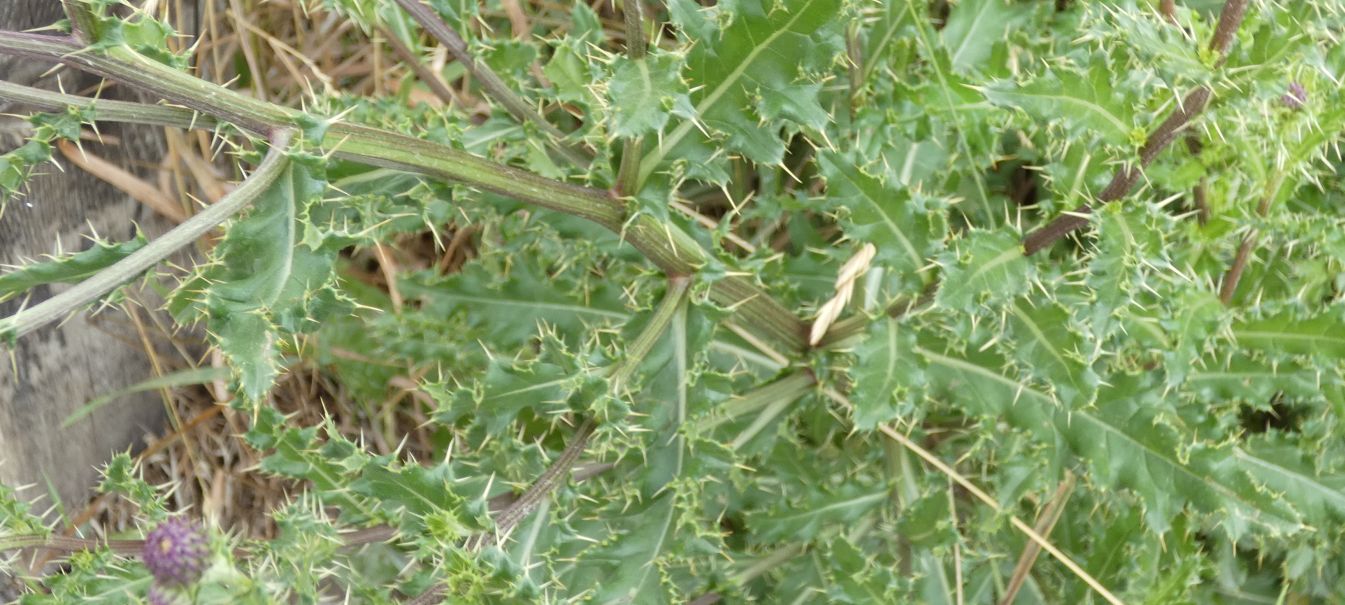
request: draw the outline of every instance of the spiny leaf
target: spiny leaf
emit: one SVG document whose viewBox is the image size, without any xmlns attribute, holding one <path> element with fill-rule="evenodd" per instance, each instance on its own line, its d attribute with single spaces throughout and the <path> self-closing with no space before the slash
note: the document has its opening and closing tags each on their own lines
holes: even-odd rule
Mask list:
<svg viewBox="0 0 1345 605">
<path fill-rule="evenodd" d="M 981 90 L 991 103 L 1023 110 L 1038 123 L 1061 122 L 1066 126 L 1066 131 L 1075 136 L 1099 136 L 1107 143 L 1118 146 L 1125 146 L 1131 144 L 1134 128 L 1134 112 L 1130 103 L 1124 100 L 1114 88 L 1110 70 L 1102 64 L 1095 63 L 1082 72 L 1068 69 L 1057 69 L 1026 83 L 997 82 Z"/>
<path fill-rule="evenodd" d="M 857 485 L 847 485 L 832 493 L 820 490 L 803 502 L 785 503 L 768 514 L 753 518 L 750 522 L 762 540 L 771 541 L 786 539 L 808 541 L 816 537 L 825 528 L 844 528 L 846 523 L 852 522 L 888 502 L 890 498 L 890 491 L 884 487 L 879 489 L 866 489 Z"/>
<path fill-rule="evenodd" d="M 857 366 L 852 370 L 854 387 L 851 397 L 855 410 L 855 426 L 863 430 L 872 430 L 879 424 L 899 418 L 911 421 L 918 410 L 916 406 L 923 398 L 925 381 L 923 360 L 915 355 L 916 330 L 902 326 L 897 319 L 884 318 L 876 321 L 867 338 L 855 351 Z"/>
<path fill-rule="evenodd" d="M 1033 266 L 1024 256 L 1018 239 L 1011 234 L 1002 232 L 974 232 L 955 241 L 951 254 L 945 254 L 942 261 L 945 273 L 936 301 L 942 306 L 959 311 L 974 311 L 979 304 L 1005 300 L 1027 290 L 1033 273 Z"/>
<path fill-rule="evenodd" d="M 207 325 L 217 345 L 237 374 L 243 396 L 250 402 L 259 402 L 270 388 L 279 371 L 280 341 L 285 335 L 317 328 L 317 320 L 340 305 L 334 289 L 330 288 L 333 252 L 318 252 L 300 244 L 302 226 L 298 219 L 322 194 L 325 184 L 307 160 L 291 161 L 275 184 L 257 199 L 248 215 L 231 225 L 226 236 L 215 251 L 215 263 L 207 267 L 199 277 L 184 284 L 177 296 L 200 295 L 207 313 Z"/>
<path fill-rule="evenodd" d="M 910 194 L 909 189 L 885 185 L 878 179 L 865 173 L 846 156 L 823 152 L 820 156 L 823 175 L 827 177 L 828 201 L 832 208 L 843 209 L 847 232 L 858 240 L 873 243 L 878 249 L 876 259 L 907 283 L 920 284 L 920 279 L 913 275 L 943 246 L 942 233 L 947 229 L 943 206 L 938 200 Z"/>
<path fill-rule="evenodd" d="M 1194 436 L 1156 417 L 1152 403 L 1162 392 L 1146 380 L 1120 376 L 1112 377 L 1113 385 L 1100 391 L 1095 408 L 1067 411 L 1054 404 L 1048 395 L 1029 385 L 1011 379 L 994 369 L 995 359 L 970 360 L 921 349 L 928 362 L 931 381 L 946 396 L 979 415 L 1000 416 L 1047 443 L 1061 440 L 1089 464 L 1095 478 L 1105 484 L 1127 487 L 1139 493 L 1146 505 L 1145 517 L 1153 531 L 1167 532 L 1174 516 L 1187 504 L 1202 512 L 1216 515 L 1222 530 L 1235 540 L 1250 533 L 1269 536 L 1293 535 L 1308 530 L 1302 515 L 1303 504 L 1318 500 L 1320 496 L 1290 492 L 1270 494 L 1228 461 L 1235 456 L 1228 446 L 1195 441 Z"/>
<path fill-rule="evenodd" d="M 608 85 L 609 101 L 612 107 L 612 134 L 624 137 L 637 137 L 653 132 L 661 131 L 673 114 L 687 119 L 695 116 L 686 88 L 680 79 L 681 58 L 666 52 L 655 52 L 638 61 L 622 57 L 617 59 L 613 75 Z"/>
<path fill-rule="evenodd" d="M 963 71 L 978 67 L 984 63 L 990 55 L 994 44 L 1002 39 L 1013 27 L 1023 11 L 1017 4 L 1004 0 L 965 0 L 956 4 L 951 11 L 946 24 L 940 33 L 943 44 L 948 51 L 951 64 L 954 69 Z"/>
<path fill-rule="evenodd" d="M 87 250 L 54 258 L 48 261 L 24 264 L 0 276 L 0 302 L 36 286 L 54 283 L 74 283 L 84 280 L 145 246 L 149 241 L 138 231 L 134 239 L 125 242 L 111 243 L 96 240 Z"/>
<path fill-rule="evenodd" d="M 1301 318 L 1286 314 L 1236 323 L 1232 328 L 1234 337 L 1240 345 L 1273 354 L 1280 353 L 1321 357 L 1334 360 L 1345 358 L 1345 322 L 1341 318 L 1339 311 L 1332 310 L 1316 316 Z"/>
<path fill-rule="evenodd" d="M 818 101 L 819 85 L 812 81 L 806 71 L 827 67 L 838 50 L 827 45 L 827 32 L 836 26 L 840 3 L 835 0 L 788 0 L 780 3 L 746 0 L 722 6 L 719 10 L 732 9 L 730 24 L 716 34 L 700 38 L 688 56 L 686 79 L 693 92 L 691 96 L 696 118 L 684 120 L 661 140 L 658 148 L 649 154 L 641 165 L 642 180 L 646 179 L 667 159 L 687 159 L 689 176 L 720 182 L 726 181 L 725 158 L 713 141 L 704 139 L 699 130 L 706 129 L 727 151 L 739 153 L 760 164 L 778 165 L 784 156 L 784 142 L 774 128 L 763 128 L 761 123 L 779 124 L 781 120 L 815 129 L 823 128 L 828 118 Z M 708 22 L 696 20 L 691 9 L 677 9 L 698 28 L 708 29 Z"/>
</svg>

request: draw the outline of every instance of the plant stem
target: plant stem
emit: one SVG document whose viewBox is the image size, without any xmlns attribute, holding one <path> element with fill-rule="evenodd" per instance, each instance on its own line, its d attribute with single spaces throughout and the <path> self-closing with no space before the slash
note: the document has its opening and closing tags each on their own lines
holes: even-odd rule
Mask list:
<svg viewBox="0 0 1345 605">
<path fill-rule="evenodd" d="M 479 83 L 488 95 L 505 107 L 508 112 L 521 122 L 532 122 L 548 136 L 548 143 L 559 153 L 574 165 L 586 166 L 590 159 L 582 152 L 564 143 L 566 135 L 549 122 L 528 103 L 511 90 L 499 76 L 487 65 L 477 60 L 470 52 L 464 39 L 431 8 L 420 0 L 396 0 L 397 4 L 453 55 Z"/>
<path fill-rule="evenodd" d="M 703 418 L 695 425 L 698 431 L 708 431 L 723 424 L 761 410 L 781 401 L 789 402 L 797 399 L 810 391 L 817 382 L 815 375 L 811 371 L 801 370 L 735 398 L 721 405 L 717 414 Z"/>
<path fill-rule="evenodd" d="M 1096 200 L 1100 205 L 1122 198 L 1128 194 L 1140 177 L 1143 169 L 1189 125 L 1190 121 L 1204 110 L 1212 94 L 1210 86 L 1199 86 L 1188 93 L 1179 106 L 1146 141 L 1141 150 L 1138 166 L 1131 162 L 1124 163 L 1114 175 L 1112 180 Z M 1025 255 L 1032 255 L 1087 224 L 1093 206 L 1084 203 L 1073 211 L 1063 214 L 1024 238 L 1023 242 Z M 1219 56 L 1216 67 L 1222 65 L 1234 40 L 1236 32 L 1245 16 L 1248 0 L 1226 0 L 1209 47 Z"/>
<path fill-rule="evenodd" d="M 637 136 L 624 140 L 622 158 L 616 181 L 616 190 L 620 196 L 634 196 L 638 193 L 639 183 L 639 169 L 643 152 L 643 140 Z M 623 0 L 622 7 L 626 33 L 625 47 L 628 58 L 633 61 L 643 61 L 647 53 L 640 0 Z"/>
<path fill-rule="evenodd" d="M 1244 237 L 1231 264 L 1222 281 L 1219 296 L 1221 301 L 1225 306 L 1230 304 L 1241 278 L 1250 259 L 1251 252 L 1255 249 L 1259 238 L 1259 233 L 1255 228 L 1251 228 Z M 1274 177 L 1267 187 L 1256 209 L 1258 216 L 1264 217 L 1268 213 L 1270 205 L 1278 196 L 1287 175 L 1284 169 L 1277 171 Z"/>
<path fill-rule="evenodd" d="M 422 63 L 420 59 L 401 39 L 397 33 L 385 27 L 379 27 L 381 32 L 394 52 L 435 95 L 447 106 L 462 105 L 453 91 L 440 75 Z"/>
<path fill-rule="evenodd" d="M 146 271 L 180 248 L 195 241 L 250 204 L 272 186 L 288 166 L 287 149 L 293 133 L 287 130 L 280 130 L 272 137 L 270 150 L 258 169 L 231 193 L 139 250 L 67 290 L 30 308 L 22 310 L 10 317 L 0 320 L 0 340 L 16 338 L 62 318 L 77 309 L 94 301 Z"/>
<path fill-rule="evenodd" d="M 610 392 L 619 395 L 645 358 L 661 338 L 684 301 L 691 281 L 688 277 L 676 277 L 668 279 L 668 289 L 659 305 L 651 317 L 648 325 L 627 347 L 625 359 L 613 369 L 610 378 Z"/>
<path fill-rule="evenodd" d="M 562 453 L 519 498 L 495 518 L 496 530 L 468 542 L 467 549 L 475 550 L 508 534 L 517 524 L 521 522 L 562 483 L 562 479 L 569 474 L 575 463 L 586 447 L 597 424 L 591 417 L 582 422 Z"/>
<path fill-rule="evenodd" d="M 0 100 L 18 103 L 36 110 L 47 112 L 59 112 L 71 107 L 91 110 L 95 121 L 130 123 L 187 129 L 202 128 L 214 128 L 218 124 L 212 117 L 184 108 L 102 99 L 92 99 L 15 84 L 0 80 Z"/>
<path fill-rule="evenodd" d="M 1188 93 L 1176 110 L 1165 119 L 1146 141 L 1140 152 L 1138 167 L 1133 163 L 1125 163 L 1117 171 L 1107 186 L 1097 197 L 1097 204 L 1104 204 L 1120 199 L 1128 194 L 1138 181 L 1143 169 L 1149 165 L 1189 124 L 1193 118 L 1203 111 L 1212 93 L 1208 86 L 1200 86 Z M 1086 225 L 1094 206 L 1086 203 L 1064 214 L 1024 238 L 1023 242 L 1025 255 L 1031 255 L 1047 247 L 1072 232 Z"/>
<path fill-rule="evenodd" d="M 459 181 L 464 184 L 588 219 L 616 232 L 669 276 L 693 274 L 709 261 L 709 255 L 692 237 L 674 225 L 643 213 L 628 221 L 624 205 L 604 191 L 572 185 L 492 162 L 437 143 L 370 127 L 333 122 L 319 147 L 348 160 Z M 69 38 L 0 31 L 0 53 L 56 61 L 121 82 L 261 135 L 276 127 L 301 127 L 304 121 L 302 113 L 252 98 L 196 78 L 139 55 L 124 45 L 100 51 L 82 50 Z M 742 324 L 795 352 L 805 351 L 804 324 L 799 318 L 764 291 L 749 276 L 733 275 L 717 281 L 709 292 L 716 303 L 738 310 Z M 167 114 L 168 108 L 159 108 L 164 114 L 127 116 L 152 120 L 173 120 L 180 127 L 185 114 Z M 100 108 L 105 101 L 84 101 Z M 45 96 L 40 102 L 50 104 L 55 97 Z"/>
</svg>

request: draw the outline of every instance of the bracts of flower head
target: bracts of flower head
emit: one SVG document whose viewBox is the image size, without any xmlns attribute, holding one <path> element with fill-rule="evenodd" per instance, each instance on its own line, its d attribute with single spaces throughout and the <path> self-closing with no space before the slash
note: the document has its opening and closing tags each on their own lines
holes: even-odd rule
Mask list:
<svg viewBox="0 0 1345 605">
<path fill-rule="evenodd" d="M 154 577 L 157 588 L 179 588 L 193 584 L 201 577 L 208 554 L 207 537 L 195 523 L 181 518 L 174 518 L 162 522 L 147 535 L 143 550 L 143 562 Z M 165 603 L 169 602 L 161 590 L 151 590 L 151 601 L 156 594 Z"/>
</svg>

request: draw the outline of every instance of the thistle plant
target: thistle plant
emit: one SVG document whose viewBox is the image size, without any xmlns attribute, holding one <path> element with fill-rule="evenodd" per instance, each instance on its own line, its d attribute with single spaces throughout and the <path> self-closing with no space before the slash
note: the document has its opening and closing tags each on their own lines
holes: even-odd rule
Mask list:
<svg viewBox="0 0 1345 605">
<path fill-rule="evenodd" d="M 0 32 L 0 52 L 85 70 L 163 101 L 152 105 L 91 99 L 0 83 L 0 96 L 36 110 L 31 146 L 0 163 L 0 195 L 15 194 L 52 141 L 78 136 L 78 125 L 112 120 L 209 131 L 232 153 L 242 180 L 229 194 L 155 241 L 113 242 L 0 274 L 0 299 L 52 281 L 79 285 L 0 321 L 0 334 L 10 341 L 111 295 L 182 247 L 218 231 L 218 243 L 168 298 L 177 322 L 203 325 L 222 357 L 261 472 L 301 480 L 306 488 L 273 514 L 277 537 L 237 542 L 198 579 L 192 532 L 166 524 L 144 544 L 147 570 L 127 563 L 127 545 L 55 537 L 6 489 L 0 491 L 0 548 L 38 546 L 70 553 L 64 572 L 31 579 L 25 603 L 136 600 L 156 585 L 191 583 L 194 602 L 790 602 L 1103 603 L 1327 602 L 1345 591 L 1345 433 L 1345 227 L 1338 144 L 1345 122 L 1345 8 L 1333 0 L 1188 2 L 763 0 L 546 4 L 530 35 L 508 36 L 508 2 L 322 0 L 305 5 L 388 45 L 409 67 L 404 85 L 383 99 L 314 88 L 302 108 L 277 105 L 192 76 L 186 59 L 162 50 L 171 30 L 143 12 L 109 10 L 112 0 L 68 0 L 63 33 Z M 439 431 L 428 459 L 378 454 L 328 421 L 304 425 L 271 403 L 275 381 L 299 364 L 371 403 L 396 397 Z M 468 239 L 475 258 L 452 273 L 431 265 L 390 268 L 383 284 L 361 282 L 350 258 L 416 234 L 438 242 Z M 147 520 L 164 517 L 164 499 L 121 455 L 109 465 L 103 490 L 136 503 Z M 467 92 L 489 101 L 489 115 L 468 115 L 453 99 Z M 411 89 L 443 97 L 442 106 L 412 105 Z M 441 46 L 453 62 L 442 70 L 430 57 Z"/>
<path fill-rule="evenodd" d="M 200 579 L 208 552 L 208 546 L 205 536 L 189 521 L 179 518 L 173 518 L 160 523 L 146 536 L 142 558 L 145 565 L 157 583 L 163 586 L 176 588 L 189 585 Z"/>
</svg>

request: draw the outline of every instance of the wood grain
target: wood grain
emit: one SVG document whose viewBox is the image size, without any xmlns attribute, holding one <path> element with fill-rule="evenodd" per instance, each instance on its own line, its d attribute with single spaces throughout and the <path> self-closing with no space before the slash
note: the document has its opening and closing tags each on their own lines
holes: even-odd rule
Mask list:
<svg viewBox="0 0 1345 605">
<path fill-rule="evenodd" d="M 65 418 L 92 398 L 150 377 L 150 362 L 134 341 L 124 342 L 109 331 L 129 332 L 128 325 L 113 308 L 91 322 L 84 313 L 59 326 L 45 328 L 20 340 L 0 366 L 0 481 L 10 486 L 32 484 L 22 495 L 31 499 L 47 495 L 50 486 L 68 509 L 79 509 L 98 478 L 97 469 L 112 453 L 134 446 L 147 431 L 161 425 L 162 407 L 155 394 L 125 399 L 68 428 L 59 428 Z M 25 198 L 10 203 L 0 222 L 0 263 L 13 264 L 56 252 L 58 240 L 66 252 L 86 248 L 91 229 L 106 239 L 120 240 L 132 237 L 137 224 L 152 237 L 170 225 L 123 193 L 57 156 L 60 167 L 48 165 L 31 181 Z M 99 131 L 117 138 L 120 144 L 103 146 L 89 140 L 82 143 L 119 167 L 154 183 L 154 169 L 163 153 L 162 133 L 153 128 L 105 125 Z M 0 76 L 9 81 L 75 92 L 92 90 L 98 81 L 67 70 L 47 75 L 50 64 L 0 57 Z M 47 0 L 5 0 L 0 3 L 0 28 L 21 30 L 49 25 L 62 17 L 60 3 Z M 20 144 L 24 121 L 5 116 L 0 119 L 0 151 L 7 151 Z M 27 305 L 50 297 L 58 288 L 37 287 Z M 0 316 L 10 316 L 24 301 L 0 302 Z M 0 114 L 28 112 L 0 103 Z M 36 506 L 39 512 L 53 503 L 49 496 Z M 103 95 L 115 98 L 116 90 Z"/>
</svg>

